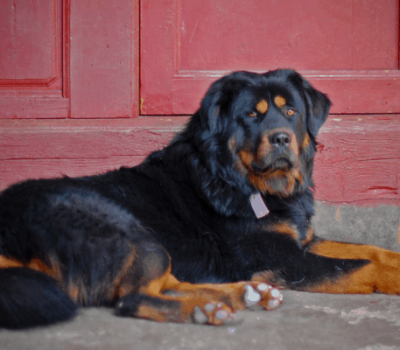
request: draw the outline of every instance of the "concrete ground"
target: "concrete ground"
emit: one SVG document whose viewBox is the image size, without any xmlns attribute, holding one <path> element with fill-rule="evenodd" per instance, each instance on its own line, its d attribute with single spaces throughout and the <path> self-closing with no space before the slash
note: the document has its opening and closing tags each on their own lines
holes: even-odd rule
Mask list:
<svg viewBox="0 0 400 350">
<path fill-rule="evenodd" d="M 45 350 L 50 349 L 106 349 L 110 350 L 125 349 L 171 349 L 220 349 L 240 350 L 253 349 L 304 349 L 389 350 L 400 349 L 400 297 L 377 294 L 369 295 L 334 295 L 287 291 L 283 291 L 284 303 L 275 311 L 250 311 L 240 312 L 241 322 L 235 325 L 216 327 L 185 324 L 163 324 L 143 320 L 115 317 L 111 309 L 102 308 L 82 309 L 74 320 L 54 326 L 25 331 L 14 331 L 0 330 L 0 350 L 37 349 Z M 334 207 L 316 203 L 317 214 L 314 220 L 314 226 L 318 235 L 334 239 L 374 244 L 400 252 L 398 241 L 399 229 L 400 208 L 393 206 L 383 206 L 376 208 Z"/>
</svg>

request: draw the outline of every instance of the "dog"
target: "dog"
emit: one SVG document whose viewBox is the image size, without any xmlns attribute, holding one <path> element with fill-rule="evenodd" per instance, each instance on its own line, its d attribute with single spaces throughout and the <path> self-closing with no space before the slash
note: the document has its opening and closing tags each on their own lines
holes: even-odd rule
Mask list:
<svg viewBox="0 0 400 350">
<path fill-rule="evenodd" d="M 206 93 L 197 112 L 193 115 L 183 130 L 163 149 L 150 154 L 142 164 L 89 177 L 30 180 L 14 185 L 3 191 L 0 197 L 0 327 L 23 328 L 49 324 L 70 319 L 75 315 L 79 306 L 105 305 L 115 308 L 116 315 L 142 318 L 163 322 L 187 322 L 218 325 L 234 321 L 235 311 L 247 308 L 275 309 L 282 302 L 281 287 L 302 291 L 334 293 L 400 293 L 400 255 L 377 247 L 329 241 L 316 237 L 311 224 L 313 213 L 313 165 L 318 131 L 328 117 L 331 103 L 326 95 L 316 90 L 297 72 L 290 70 L 276 70 L 261 74 L 246 72 L 234 72 L 214 82 Z"/>
</svg>

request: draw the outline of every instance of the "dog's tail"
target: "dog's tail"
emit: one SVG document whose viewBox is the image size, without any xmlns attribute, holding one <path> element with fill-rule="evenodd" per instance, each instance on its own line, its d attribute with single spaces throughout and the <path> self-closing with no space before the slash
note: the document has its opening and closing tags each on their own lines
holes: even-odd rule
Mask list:
<svg viewBox="0 0 400 350">
<path fill-rule="evenodd" d="M 0 328 L 5 328 L 18 329 L 50 324 L 66 320 L 74 316 L 77 311 L 77 307 L 67 294 L 63 292 L 54 279 L 40 272 L 25 268 L 6 268 L 0 270 Z"/>
</svg>

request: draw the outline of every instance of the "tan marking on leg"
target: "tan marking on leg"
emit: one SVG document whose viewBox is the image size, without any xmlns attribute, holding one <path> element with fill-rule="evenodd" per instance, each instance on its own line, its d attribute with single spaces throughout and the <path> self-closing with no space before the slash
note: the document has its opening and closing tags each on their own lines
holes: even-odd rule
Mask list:
<svg viewBox="0 0 400 350">
<path fill-rule="evenodd" d="M 400 294 L 400 283 L 396 279 L 399 275 L 399 269 L 375 263 L 372 263 L 363 267 L 358 270 L 345 275 L 339 278 L 325 281 L 319 284 L 312 286 L 306 287 L 305 290 L 312 292 L 340 294 L 369 294 L 375 292 L 380 292 L 388 294 Z"/>
<path fill-rule="evenodd" d="M 14 267 L 23 268 L 21 267 L 27 268 L 44 273 L 54 278 L 59 281 L 62 279 L 61 272 L 59 267 L 56 263 L 52 261 L 50 265 L 41 259 L 37 258 L 32 259 L 29 263 L 23 263 L 17 260 L 12 258 L 8 258 L 4 256 L 0 256 L 0 269 L 5 268 L 16 268 Z"/>
<path fill-rule="evenodd" d="M 33 258 L 25 267 L 44 273 L 50 276 L 59 281 L 63 280 L 62 279 L 62 276 L 60 268 L 58 264 L 53 260 L 52 260 L 50 264 L 48 264 L 42 260 L 37 258 Z"/>
<path fill-rule="evenodd" d="M 111 288 L 110 299 L 115 300 L 119 298 L 132 292 L 133 288 L 130 277 L 128 276 L 125 282 L 124 278 L 129 272 L 136 258 L 136 252 L 137 251 L 133 250 L 126 259 L 113 283 L 113 287 Z"/>
<path fill-rule="evenodd" d="M 364 259 L 372 262 L 361 268 L 338 279 L 328 280 L 318 285 L 307 288 L 308 291 L 335 293 L 370 293 L 377 291 L 389 294 L 400 294 L 400 281 L 398 277 L 400 274 L 400 254 L 377 247 L 368 245 L 356 244 L 338 242 L 321 240 L 311 246 L 310 252 L 319 255 L 332 258 L 345 259 Z"/>
<path fill-rule="evenodd" d="M 165 273 L 158 278 L 150 281 L 146 286 L 141 286 L 138 291 L 148 295 L 156 296 L 160 295 L 163 291 L 167 290 L 169 285 L 174 285 L 175 281 L 177 281 L 175 277 L 171 274 L 171 266 L 169 266 Z M 178 283 L 180 283 L 179 280 Z"/>
<path fill-rule="evenodd" d="M 140 305 L 137 312 L 137 316 L 141 318 L 147 319 L 159 322 L 173 322 L 173 321 L 181 323 L 185 323 L 189 321 L 189 315 L 185 315 L 186 319 L 180 315 L 176 315 L 175 317 L 171 319 L 170 315 L 172 310 L 168 312 L 167 310 L 159 310 L 153 307 L 145 305 Z"/>
<path fill-rule="evenodd" d="M 271 231 L 286 235 L 287 236 L 297 241 L 299 238 L 299 233 L 293 225 L 286 222 L 281 222 L 283 223 L 277 223 L 269 225 L 267 228 L 268 231 Z"/>
<path fill-rule="evenodd" d="M 71 298 L 73 300 L 76 302 L 78 301 L 79 297 L 79 288 L 75 284 L 71 284 L 67 289 L 67 292 L 68 294 Z"/>
<path fill-rule="evenodd" d="M 214 325 L 218 325 L 223 323 L 226 319 L 219 319 L 217 315 L 221 315 L 221 311 L 226 313 L 226 315 L 230 315 L 232 311 L 231 307 L 225 304 L 221 293 L 213 289 L 203 288 L 203 285 L 186 283 L 179 282 L 170 272 L 171 267 L 159 278 L 152 281 L 146 286 L 140 287 L 139 292 L 165 301 L 179 302 L 179 308 L 174 307 L 162 306 L 158 307 L 154 306 L 144 305 L 139 306 L 137 317 L 152 319 L 161 322 L 193 322 L 192 318 L 196 307 L 201 309 L 206 318 L 206 322 Z M 214 303 L 216 306 L 215 310 L 207 311 L 205 306 L 210 303 Z M 168 290 L 177 291 L 179 295 L 166 295 L 161 293 Z"/>
<path fill-rule="evenodd" d="M 287 104 L 285 103 L 287 103 L 285 98 L 279 95 L 277 95 L 274 99 L 274 101 L 277 107 L 280 108 L 285 105 Z"/>
<path fill-rule="evenodd" d="M 0 255 L 0 269 L 8 268 L 23 267 L 24 267 L 24 264 L 17 260 L 12 258 L 8 258 L 2 255 Z"/>
<path fill-rule="evenodd" d="M 268 109 L 268 102 L 264 99 L 260 101 L 256 106 L 257 111 L 262 114 L 266 113 Z"/>
<path fill-rule="evenodd" d="M 187 305 L 192 308 L 192 300 L 196 301 L 199 296 L 205 297 L 211 300 L 220 300 L 226 303 L 235 310 L 242 310 L 246 308 L 246 301 L 244 298 L 246 291 L 246 285 L 247 287 L 252 283 L 248 282 L 242 282 L 218 284 L 192 284 L 178 281 L 173 275 L 170 275 L 165 286 L 169 289 L 183 293 L 189 293 L 188 296 L 195 296 L 195 298 L 190 300 Z M 257 285 L 253 285 L 253 286 L 261 296 L 260 305 L 268 308 L 268 303 L 271 298 L 269 294 L 269 289 L 261 291 L 257 289 Z M 265 282 L 265 280 L 260 280 L 260 282 Z"/>
<path fill-rule="evenodd" d="M 311 226 L 306 232 L 306 236 L 302 241 L 303 245 L 306 245 L 310 243 L 314 237 L 314 230 Z"/>
</svg>

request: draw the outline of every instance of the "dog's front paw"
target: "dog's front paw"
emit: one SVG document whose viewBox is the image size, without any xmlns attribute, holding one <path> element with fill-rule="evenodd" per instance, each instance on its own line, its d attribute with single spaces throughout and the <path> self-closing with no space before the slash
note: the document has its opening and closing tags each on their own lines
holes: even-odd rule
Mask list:
<svg viewBox="0 0 400 350">
<path fill-rule="evenodd" d="M 193 308 L 192 319 L 193 323 L 202 324 L 216 325 L 220 325 L 228 323 L 235 321 L 235 314 L 231 308 L 222 302 L 215 302 L 211 301 L 201 306 L 197 305 Z"/>
<path fill-rule="evenodd" d="M 251 282 L 244 285 L 245 291 L 243 298 L 246 308 L 251 309 L 263 308 L 267 310 L 272 310 L 277 308 L 283 301 L 283 297 L 279 290 L 263 282 Z"/>
</svg>

